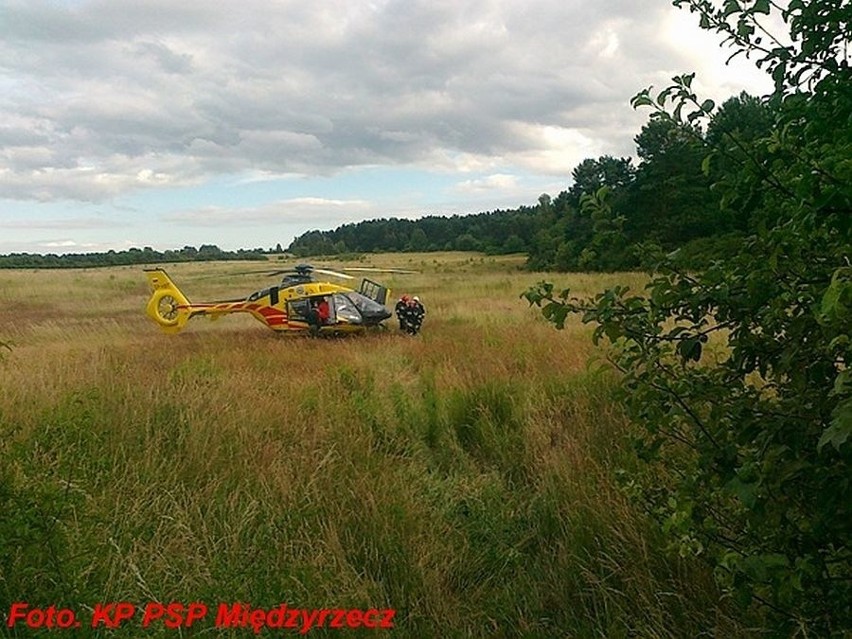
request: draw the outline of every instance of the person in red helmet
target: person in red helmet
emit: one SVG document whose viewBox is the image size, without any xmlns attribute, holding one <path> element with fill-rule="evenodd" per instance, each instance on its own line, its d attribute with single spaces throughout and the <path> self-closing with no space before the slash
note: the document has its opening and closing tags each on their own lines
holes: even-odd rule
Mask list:
<svg viewBox="0 0 852 639">
<path fill-rule="evenodd" d="M 400 330 L 410 335 L 416 335 L 420 330 L 425 313 L 425 309 L 417 296 L 403 295 L 397 303 L 395 309 L 399 324 Z"/>
<path fill-rule="evenodd" d="M 408 333 L 415 336 L 421 329 L 423 320 L 426 313 L 425 308 L 418 296 L 415 296 L 408 301 L 407 323 L 408 325 Z"/>
<path fill-rule="evenodd" d="M 407 320 L 407 314 L 408 304 L 411 298 L 406 294 L 400 297 L 395 306 L 395 313 L 399 323 L 399 329 L 402 331 L 406 330 Z"/>
</svg>

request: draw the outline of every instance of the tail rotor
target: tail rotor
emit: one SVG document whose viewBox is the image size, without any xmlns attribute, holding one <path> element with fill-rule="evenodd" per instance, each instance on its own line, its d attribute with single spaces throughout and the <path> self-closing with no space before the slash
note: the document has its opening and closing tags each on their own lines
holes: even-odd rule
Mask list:
<svg viewBox="0 0 852 639">
<path fill-rule="evenodd" d="M 158 324 L 165 333 L 177 333 L 184 327 L 190 316 L 190 302 L 169 277 L 163 269 L 156 268 L 145 270 L 152 293 L 146 308 L 147 315 Z"/>
</svg>

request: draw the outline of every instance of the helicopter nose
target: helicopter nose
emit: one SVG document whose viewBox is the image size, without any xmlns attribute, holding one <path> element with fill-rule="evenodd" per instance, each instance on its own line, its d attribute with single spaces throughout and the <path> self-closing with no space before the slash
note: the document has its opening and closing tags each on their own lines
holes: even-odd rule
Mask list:
<svg viewBox="0 0 852 639">
<path fill-rule="evenodd" d="M 362 317 L 365 324 L 370 325 L 376 325 L 392 316 L 392 313 L 383 307 L 380 307 L 376 309 L 362 309 Z"/>
</svg>

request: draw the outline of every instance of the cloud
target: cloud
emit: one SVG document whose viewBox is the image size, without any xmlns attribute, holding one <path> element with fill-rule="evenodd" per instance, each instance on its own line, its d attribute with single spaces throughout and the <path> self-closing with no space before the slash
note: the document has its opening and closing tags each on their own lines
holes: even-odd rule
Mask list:
<svg viewBox="0 0 852 639">
<path fill-rule="evenodd" d="M 39 254 L 52 253 L 56 254 L 77 253 L 87 253 L 106 252 L 110 250 L 120 251 L 135 247 L 143 246 L 142 242 L 127 240 L 100 242 L 96 241 L 80 241 L 64 237 L 57 237 L 50 239 L 35 241 L 9 241 L 0 239 L 0 248 L 5 254 L 14 253 L 35 253 Z"/>
<path fill-rule="evenodd" d="M 161 216 L 162 221 L 173 224 L 218 227 L 243 226 L 263 226 L 281 224 L 336 224 L 352 216 L 363 216 L 373 211 L 369 202 L 358 200 L 338 200 L 310 197 L 304 197 L 280 201 L 259 207 L 245 208 L 206 207 L 172 212 Z"/>
<path fill-rule="evenodd" d="M 196 1 L 139 0 L 132 3 L 90 0 L 62 4 L 45 0 L 9 0 L 0 23 L 0 123 L 0 196 L 16 199 L 101 201 L 138 190 L 199 184 L 221 175 L 254 174 L 332 175 L 349 168 L 380 165 L 424 167 L 449 166 L 461 157 L 468 166 L 506 166 L 514 163 L 550 174 L 564 173 L 585 154 L 626 150 L 645 116 L 631 112 L 626 101 L 639 89 L 701 64 L 700 51 L 677 46 L 682 29 L 667 22 L 673 9 L 658 0 L 612 0 L 606 3 L 574 0 L 535 0 L 529 3 L 439 0 L 383 0 L 367 3 L 333 0 L 318 2 L 243 0 L 237 5 Z"/>
<path fill-rule="evenodd" d="M 505 174 L 493 174 L 480 179 L 470 180 L 463 181 L 456 186 L 456 191 L 465 194 L 495 191 L 504 191 L 509 190 L 514 191 L 518 185 L 518 180 L 516 176 Z"/>
<path fill-rule="evenodd" d="M 102 218 L 84 217 L 69 218 L 29 219 L 0 220 L 0 228 L 11 230 L 42 230 L 46 229 L 55 230 L 61 229 L 86 230 L 114 228 L 119 228 L 125 225 L 115 220 Z"/>
<path fill-rule="evenodd" d="M 45 242 L 40 245 L 48 249 L 61 248 L 81 247 L 81 245 L 76 242 L 72 240 L 61 240 L 57 241 Z"/>
<path fill-rule="evenodd" d="M 96 253 L 109 251 L 110 249 L 119 251 L 142 246 L 142 243 L 126 240 L 119 242 L 79 242 L 75 240 L 67 239 L 58 239 L 47 241 L 39 242 L 35 244 L 35 250 L 60 253 Z"/>
</svg>

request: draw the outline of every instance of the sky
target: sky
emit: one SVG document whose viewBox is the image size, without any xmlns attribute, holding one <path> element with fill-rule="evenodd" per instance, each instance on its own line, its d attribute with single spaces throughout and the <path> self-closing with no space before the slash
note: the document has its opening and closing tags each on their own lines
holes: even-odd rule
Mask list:
<svg viewBox="0 0 852 639">
<path fill-rule="evenodd" d="M 649 113 L 631 109 L 629 99 L 647 86 L 665 87 L 673 75 L 695 71 L 697 94 L 720 102 L 744 90 L 759 96 L 771 91 L 771 81 L 741 56 L 726 66 L 730 51 L 720 48 L 718 36 L 699 30 L 696 17 L 664 0 L 321 0 L 0 0 L 0 252 L 77 253 L 150 246 L 157 250 L 214 244 L 224 249 L 285 247 L 303 232 L 373 218 L 476 213 L 536 204 L 541 193 L 556 195 L 571 185 L 571 170 L 585 158 L 635 156 L 634 141 Z"/>
</svg>

